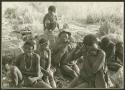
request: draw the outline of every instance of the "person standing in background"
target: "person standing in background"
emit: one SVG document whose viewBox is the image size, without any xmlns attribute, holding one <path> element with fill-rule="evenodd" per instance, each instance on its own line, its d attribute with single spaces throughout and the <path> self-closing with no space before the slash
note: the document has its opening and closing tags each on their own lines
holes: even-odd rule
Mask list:
<svg viewBox="0 0 125 90">
<path fill-rule="evenodd" d="M 59 25 L 57 21 L 58 21 L 57 18 L 56 13 L 55 15 L 56 11 L 56 7 L 54 6 L 49 6 L 48 11 L 48 13 L 44 16 L 43 20 L 43 24 L 44 30 L 45 38 L 50 41 L 50 47 L 55 41 L 54 31 L 57 27 L 59 30 Z"/>
</svg>

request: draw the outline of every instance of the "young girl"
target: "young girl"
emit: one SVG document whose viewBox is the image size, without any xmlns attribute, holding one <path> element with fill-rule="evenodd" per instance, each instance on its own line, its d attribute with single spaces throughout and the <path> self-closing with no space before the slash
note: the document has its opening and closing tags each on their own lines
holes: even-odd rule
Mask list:
<svg viewBox="0 0 125 90">
<path fill-rule="evenodd" d="M 30 41 L 26 41 L 23 46 L 23 51 L 25 52 L 21 54 L 17 57 L 16 61 L 15 66 L 13 66 L 10 70 L 11 75 L 10 75 L 12 82 L 13 86 L 16 87 L 20 85 L 22 83 L 23 86 L 29 87 L 44 88 L 50 88 L 52 87 L 48 85 L 48 84 L 41 80 L 42 76 L 42 74 L 40 70 L 40 58 L 38 54 L 34 53 L 34 43 Z"/>
<path fill-rule="evenodd" d="M 43 78 L 44 81 L 48 83 L 54 88 L 56 88 L 56 84 L 53 76 L 54 70 L 55 72 L 54 67 L 52 71 L 51 63 L 51 51 L 49 47 L 49 41 L 43 38 L 41 40 L 40 38 L 39 45 L 39 50 L 38 48 L 37 52 L 40 56 L 40 63 L 41 69 L 44 73 Z"/>
</svg>

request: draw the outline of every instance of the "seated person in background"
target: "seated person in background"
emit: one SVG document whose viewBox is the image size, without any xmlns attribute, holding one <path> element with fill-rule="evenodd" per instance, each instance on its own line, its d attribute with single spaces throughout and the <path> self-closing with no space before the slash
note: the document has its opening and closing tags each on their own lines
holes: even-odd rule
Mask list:
<svg viewBox="0 0 125 90">
<path fill-rule="evenodd" d="M 51 88 L 51 86 L 50 86 L 46 83 L 44 81 L 40 80 L 42 77 L 42 73 L 39 71 L 41 71 L 40 68 L 40 58 L 38 54 L 34 53 L 34 43 L 30 41 L 28 41 L 24 43 L 23 47 L 24 53 L 21 54 L 17 57 L 16 61 L 15 66 L 12 67 L 10 71 L 11 71 L 11 77 L 13 86 L 17 86 L 21 84 L 22 82 L 23 86 L 29 87 L 42 88 Z"/>
<path fill-rule="evenodd" d="M 118 64 L 121 64 L 119 65 L 120 66 L 120 68 L 118 68 L 118 70 L 117 69 L 115 71 L 110 71 L 109 73 L 110 73 L 110 77 L 113 83 L 115 85 L 116 88 L 123 88 L 124 87 L 124 79 L 123 78 L 124 78 L 124 75 L 123 72 L 125 72 L 123 71 L 124 69 L 123 69 L 124 67 L 123 67 L 123 43 L 121 41 L 116 42 L 115 61 L 116 62 L 116 65 L 118 63 Z M 115 67 L 115 64 L 114 67 Z M 121 66 L 120 65 L 121 65 Z"/>
<path fill-rule="evenodd" d="M 12 83 L 11 82 L 11 69 L 14 68 L 13 61 L 14 63 L 14 57 L 13 59 L 12 55 L 8 55 L 5 57 L 6 56 L 2 57 L 2 69 L 3 73 L 2 71 L 3 77 L 4 78 L 1 78 L 5 80 L 2 80 L 2 82 L 4 88 L 4 84 L 8 84 L 8 87 L 13 87 Z"/>
<path fill-rule="evenodd" d="M 106 62 L 108 66 L 108 69 L 112 70 L 116 70 L 116 71 L 121 67 L 120 63 L 115 60 L 115 56 L 116 48 L 115 43 L 112 42 L 109 37 L 106 37 L 102 38 L 100 45 L 100 48 L 105 51 L 106 55 Z"/>
<path fill-rule="evenodd" d="M 40 64 L 41 68 L 44 73 L 43 74 L 43 80 L 48 83 L 54 88 L 56 88 L 56 85 L 53 74 L 54 73 L 54 69 L 51 65 L 51 51 L 49 47 L 49 41 L 43 38 L 39 40 L 39 47 L 37 51 L 36 51 L 40 56 Z M 46 75 L 47 72 L 48 75 Z"/>
<path fill-rule="evenodd" d="M 105 52 L 98 47 L 98 42 L 96 36 L 91 34 L 89 34 L 84 37 L 84 38 L 82 47 L 78 49 L 74 50 L 74 52 L 67 58 L 70 60 L 75 60 L 80 57 L 83 56 L 84 59 L 82 67 L 80 71 L 80 75 L 72 81 L 70 85 L 69 84 L 69 88 L 106 88 L 107 86 L 107 81 L 105 77 Z"/>
<path fill-rule="evenodd" d="M 72 50 L 69 39 L 69 36 L 72 34 L 70 32 L 62 31 L 58 36 L 57 42 L 55 43 L 55 47 L 54 45 L 52 52 L 53 50 L 52 59 L 52 63 L 53 65 L 57 70 L 59 67 L 62 73 L 67 75 L 71 77 L 72 78 L 77 77 L 79 72 L 79 68 L 78 67 L 74 61 L 71 61 L 71 62 L 66 59 Z"/>
<path fill-rule="evenodd" d="M 117 42 L 116 45 L 115 58 L 116 62 L 117 60 L 122 66 L 123 64 L 123 51 L 124 47 L 123 49 L 123 43 L 121 42 Z"/>
</svg>

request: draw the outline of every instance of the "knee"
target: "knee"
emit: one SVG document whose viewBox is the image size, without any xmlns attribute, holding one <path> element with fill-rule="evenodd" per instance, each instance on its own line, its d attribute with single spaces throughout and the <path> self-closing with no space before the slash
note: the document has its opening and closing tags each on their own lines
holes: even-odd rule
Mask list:
<svg viewBox="0 0 125 90">
<path fill-rule="evenodd" d="M 13 66 L 9 69 L 13 72 L 17 71 L 17 67 L 15 66 Z"/>
</svg>

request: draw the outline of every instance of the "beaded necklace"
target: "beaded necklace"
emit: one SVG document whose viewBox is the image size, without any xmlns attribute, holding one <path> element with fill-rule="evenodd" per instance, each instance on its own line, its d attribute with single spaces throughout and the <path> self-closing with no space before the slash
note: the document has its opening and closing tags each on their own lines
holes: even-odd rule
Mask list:
<svg viewBox="0 0 125 90">
<path fill-rule="evenodd" d="M 29 58 L 31 59 L 30 62 L 30 67 L 28 68 L 26 64 L 26 54 L 24 57 L 24 63 L 25 61 L 24 66 L 26 71 L 30 71 L 32 66 L 32 56 Z"/>
</svg>

